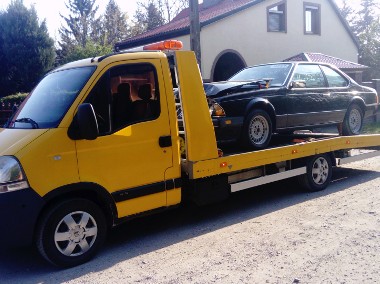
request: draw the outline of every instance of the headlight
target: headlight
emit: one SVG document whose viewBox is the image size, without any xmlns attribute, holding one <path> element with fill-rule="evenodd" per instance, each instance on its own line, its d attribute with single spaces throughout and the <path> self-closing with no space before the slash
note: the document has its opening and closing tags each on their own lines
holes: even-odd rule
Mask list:
<svg viewBox="0 0 380 284">
<path fill-rule="evenodd" d="M 25 177 L 20 165 L 18 161 L 14 157 L 8 156 L 0 156 L 0 193 L 8 192 L 23 189 L 29 187 Z"/>
<path fill-rule="evenodd" d="M 226 116 L 224 109 L 217 103 L 216 102 L 212 102 L 209 107 L 209 111 L 211 116 L 224 117 Z"/>
</svg>

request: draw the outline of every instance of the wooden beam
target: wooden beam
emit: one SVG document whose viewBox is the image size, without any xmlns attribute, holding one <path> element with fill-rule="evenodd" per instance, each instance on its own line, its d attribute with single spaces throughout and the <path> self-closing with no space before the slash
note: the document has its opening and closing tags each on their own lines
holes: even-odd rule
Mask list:
<svg viewBox="0 0 380 284">
<path fill-rule="evenodd" d="M 200 35 L 200 29 L 199 14 L 199 10 L 198 6 L 199 6 L 198 0 L 189 0 L 190 14 L 190 45 L 192 52 L 193 50 L 200 68 L 201 66 L 201 54 Z"/>
</svg>

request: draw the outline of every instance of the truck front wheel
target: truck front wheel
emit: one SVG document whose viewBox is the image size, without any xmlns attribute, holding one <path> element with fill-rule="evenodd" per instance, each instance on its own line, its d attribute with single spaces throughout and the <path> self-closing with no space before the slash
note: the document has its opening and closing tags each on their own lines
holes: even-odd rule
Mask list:
<svg viewBox="0 0 380 284">
<path fill-rule="evenodd" d="M 332 164 L 330 156 L 324 154 L 315 156 L 308 161 L 306 166 L 307 170 L 306 174 L 299 176 L 299 182 L 301 186 L 305 189 L 309 191 L 319 191 L 325 189 L 329 184 L 331 180 L 332 172 Z"/>
<path fill-rule="evenodd" d="M 106 221 L 103 213 L 96 204 L 87 199 L 71 199 L 63 201 L 49 208 L 42 217 L 36 232 L 36 244 L 39 251 L 44 258 L 56 266 L 65 267 L 72 267 L 84 263 L 93 257 L 105 240 L 107 228 Z"/>
</svg>

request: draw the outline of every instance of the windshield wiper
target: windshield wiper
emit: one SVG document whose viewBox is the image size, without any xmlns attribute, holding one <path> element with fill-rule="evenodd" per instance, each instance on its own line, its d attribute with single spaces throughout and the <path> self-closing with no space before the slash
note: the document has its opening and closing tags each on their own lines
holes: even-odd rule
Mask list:
<svg viewBox="0 0 380 284">
<path fill-rule="evenodd" d="M 30 123 L 32 125 L 33 129 L 38 129 L 39 127 L 37 122 L 30 118 L 19 118 L 21 119 L 17 119 L 13 122 L 26 123 Z"/>
</svg>

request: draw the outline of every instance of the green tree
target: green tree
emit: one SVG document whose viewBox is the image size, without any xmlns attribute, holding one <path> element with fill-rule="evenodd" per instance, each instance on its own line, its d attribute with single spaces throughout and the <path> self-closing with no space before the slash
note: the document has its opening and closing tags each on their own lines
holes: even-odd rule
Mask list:
<svg viewBox="0 0 380 284">
<path fill-rule="evenodd" d="M 354 11 L 345 2 L 341 9 L 342 16 L 344 16 L 350 25 L 359 42 L 359 63 L 370 67 L 369 71 L 364 71 L 363 78 L 365 81 L 376 78 L 380 78 L 380 30 L 379 9 L 380 5 L 379 0 L 361 0 L 359 11 Z"/>
<path fill-rule="evenodd" d="M 138 7 L 135 14 L 135 24 L 139 25 L 139 30 L 143 32 L 145 32 L 153 29 L 157 27 L 162 26 L 165 22 L 165 20 L 159 8 L 154 0 L 150 0 L 143 2 L 139 2 L 137 3 Z"/>
<path fill-rule="evenodd" d="M 68 54 L 63 58 L 62 59 L 60 63 L 63 64 L 69 62 L 78 60 L 86 58 L 90 58 L 94 57 L 111 53 L 113 49 L 113 45 L 105 45 L 97 43 L 95 43 L 92 41 L 87 41 L 85 48 L 79 45 L 74 46 Z"/>
<path fill-rule="evenodd" d="M 25 7 L 22 0 L 14 0 L 9 5 L 6 10 L 0 12 L 0 62 L 1 66 L 0 71 L 0 96 L 4 96 L 19 92 L 29 92 L 39 80 L 48 70 L 52 68 L 54 61 L 54 41 L 49 37 L 45 20 L 40 23 L 34 6 L 29 8 Z"/>
<path fill-rule="evenodd" d="M 75 53 L 78 46 L 85 50 L 88 42 L 93 38 L 97 39 L 99 36 L 99 30 L 101 26 L 101 19 L 96 17 L 98 6 L 94 5 L 96 0 L 67 0 L 69 1 L 65 4 L 70 13 L 67 17 L 62 15 L 60 15 L 64 21 L 59 30 L 59 34 L 61 39 L 58 43 L 60 48 L 57 51 L 57 56 L 56 65 L 60 65 L 68 61 L 67 59 L 72 57 L 71 52 Z"/>
<path fill-rule="evenodd" d="M 107 45 L 111 45 L 128 37 L 129 33 L 128 24 L 128 17 L 126 13 L 121 12 L 120 8 L 114 0 L 110 0 L 107 5 L 105 12 L 102 18 L 102 27 L 100 30 L 100 35 L 101 40 L 99 41 Z"/>
<path fill-rule="evenodd" d="M 138 7 L 135 13 L 134 18 L 134 24 L 131 29 L 131 35 L 134 36 L 140 34 L 158 27 L 171 21 L 180 11 L 188 6 L 188 0 L 143 0 L 137 3 Z"/>
<path fill-rule="evenodd" d="M 359 56 L 359 63 L 369 66 L 370 70 L 364 72 L 363 77 L 364 80 L 369 80 L 373 78 L 380 78 L 380 28 L 379 15 L 376 14 L 379 8 L 379 0 L 361 0 L 360 6 L 361 6 L 353 22 L 353 28 L 354 32 L 358 38 L 360 43 Z"/>
<path fill-rule="evenodd" d="M 353 9 L 350 5 L 348 1 L 349 0 L 343 0 L 340 8 L 340 12 L 343 18 L 349 23 L 351 23 L 355 14 Z"/>
<path fill-rule="evenodd" d="M 189 0 L 156 0 L 157 2 L 158 7 L 166 21 L 169 22 L 181 11 L 186 8 L 189 7 Z"/>
<path fill-rule="evenodd" d="M 95 6 L 95 0 L 68 0 L 66 6 L 70 13 L 68 17 L 60 15 L 63 19 L 66 25 L 62 25 L 59 30 L 59 32 L 61 39 L 60 45 L 79 45 L 85 48 L 87 41 L 91 38 L 91 34 L 93 31 L 93 27 L 99 20 L 96 16 L 96 14 L 99 6 Z"/>
</svg>

